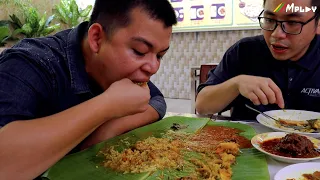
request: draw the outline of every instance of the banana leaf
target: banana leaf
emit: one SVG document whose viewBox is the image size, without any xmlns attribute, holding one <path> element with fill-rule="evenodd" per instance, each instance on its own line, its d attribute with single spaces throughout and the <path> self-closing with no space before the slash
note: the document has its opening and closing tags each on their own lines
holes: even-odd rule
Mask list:
<svg viewBox="0 0 320 180">
<path fill-rule="evenodd" d="M 129 147 L 137 141 L 145 139 L 151 136 L 160 137 L 176 123 L 184 126 L 186 128 L 180 130 L 190 133 L 194 133 L 200 130 L 207 125 L 215 125 L 232 127 L 237 128 L 243 131 L 241 134 L 248 138 L 254 137 L 255 133 L 254 129 L 250 126 L 238 123 L 224 122 L 213 122 L 206 118 L 177 117 L 169 117 L 155 123 L 137 129 L 120 136 L 111 139 L 96 145 L 83 151 L 67 156 L 58 162 L 46 172 L 42 176 L 43 179 L 56 180 L 73 179 L 82 180 L 98 179 L 127 180 L 140 180 L 145 179 L 149 180 L 166 179 L 176 179 L 176 177 L 188 176 L 193 171 L 192 167 L 185 169 L 181 171 L 169 169 L 161 171 L 131 174 L 122 174 L 101 166 L 103 158 L 96 155 L 100 149 L 106 146 L 115 146 L 116 150 L 120 151 Z M 232 167 L 234 173 L 232 179 L 237 180 L 269 180 L 269 175 L 265 155 L 256 150 L 251 148 L 252 149 L 242 149 L 241 155 L 237 157 L 237 163 Z"/>
</svg>

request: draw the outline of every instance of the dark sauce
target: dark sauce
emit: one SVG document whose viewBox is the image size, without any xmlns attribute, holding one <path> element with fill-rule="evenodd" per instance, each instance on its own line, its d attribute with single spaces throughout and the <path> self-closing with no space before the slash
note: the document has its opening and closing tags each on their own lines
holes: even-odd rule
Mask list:
<svg viewBox="0 0 320 180">
<path fill-rule="evenodd" d="M 260 145 L 262 149 L 272 154 L 273 154 L 286 157 L 295 158 L 312 158 L 320 156 L 320 153 L 315 150 L 310 150 L 311 152 L 303 154 L 298 154 L 294 155 L 290 153 L 282 151 L 279 150 L 278 145 L 280 142 L 281 138 L 277 138 L 273 139 L 270 140 L 262 142 Z"/>
<path fill-rule="evenodd" d="M 240 129 L 233 128 L 221 126 L 205 126 L 201 131 L 197 138 L 196 138 L 192 140 L 199 141 L 200 141 L 205 144 L 213 144 L 213 145 L 219 142 L 234 142 L 239 144 L 240 148 L 251 148 L 252 146 L 251 141 L 246 138 L 238 134 L 242 132 Z"/>
</svg>

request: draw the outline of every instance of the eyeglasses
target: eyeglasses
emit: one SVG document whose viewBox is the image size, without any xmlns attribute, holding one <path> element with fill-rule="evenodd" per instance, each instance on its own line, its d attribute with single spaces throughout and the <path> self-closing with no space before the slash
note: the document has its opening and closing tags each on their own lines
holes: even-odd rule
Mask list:
<svg viewBox="0 0 320 180">
<path fill-rule="evenodd" d="M 293 21 L 280 21 L 273 19 L 264 17 L 260 17 L 264 11 L 264 9 L 260 14 L 258 18 L 259 20 L 260 27 L 265 30 L 270 31 L 274 31 L 277 27 L 280 22 L 280 24 L 282 29 L 285 33 L 293 35 L 297 35 L 301 33 L 303 26 L 307 24 L 317 17 L 318 15 L 318 13 L 316 14 L 310 19 L 305 22 Z"/>
</svg>

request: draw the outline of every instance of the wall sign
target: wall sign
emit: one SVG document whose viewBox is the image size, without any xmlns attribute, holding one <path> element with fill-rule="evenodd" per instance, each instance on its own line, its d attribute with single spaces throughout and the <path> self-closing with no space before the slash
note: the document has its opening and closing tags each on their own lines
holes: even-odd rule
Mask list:
<svg viewBox="0 0 320 180">
<path fill-rule="evenodd" d="M 252 29 L 260 29 L 257 18 L 260 13 L 263 9 L 263 0 L 169 0 L 174 8 L 177 17 L 178 23 L 177 25 L 173 27 L 173 32 L 189 32 L 204 31 L 227 30 Z"/>
</svg>

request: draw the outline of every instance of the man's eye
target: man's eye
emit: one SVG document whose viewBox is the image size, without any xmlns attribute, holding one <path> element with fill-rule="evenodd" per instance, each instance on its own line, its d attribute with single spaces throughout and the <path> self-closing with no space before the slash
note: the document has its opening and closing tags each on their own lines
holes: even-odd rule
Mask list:
<svg viewBox="0 0 320 180">
<path fill-rule="evenodd" d="M 271 19 L 266 18 L 265 21 L 265 23 L 274 23 L 274 21 L 275 20 Z"/>
<path fill-rule="evenodd" d="M 298 25 L 299 23 L 293 21 L 290 21 L 286 22 L 286 23 L 291 26 Z"/>
<path fill-rule="evenodd" d="M 144 56 L 145 54 L 146 53 L 142 53 L 134 49 L 133 48 L 134 53 L 139 56 Z"/>
<path fill-rule="evenodd" d="M 157 59 L 161 60 L 163 57 L 164 56 L 158 55 L 157 54 Z"/>
</svg>

